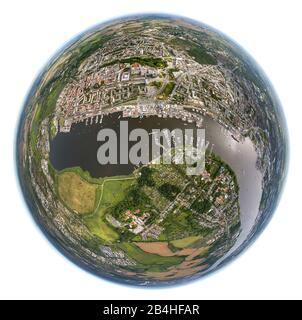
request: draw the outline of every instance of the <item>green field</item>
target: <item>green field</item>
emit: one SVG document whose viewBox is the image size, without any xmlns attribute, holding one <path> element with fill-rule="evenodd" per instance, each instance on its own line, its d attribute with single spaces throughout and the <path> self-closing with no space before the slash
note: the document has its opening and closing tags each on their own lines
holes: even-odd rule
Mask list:
<svg viewBox="0 0 302 320">
<path fill-rule="evenodd" d="M 109 225 L 105 222 L 104 217 L 105 212 L 104 208 L 99 208 L 94 214 L 93 216 L 86 217 L 84 218 L 84 222 L 89 229 L 92 233 L 100 238 L 105 241 L 114 241 L 118 239 L 119 237 L 118 233 L 112 228 L 108 226 Z"/>
<path fill-rule="evenodd" d="M 196 241 L 202 238 L 200 237 L 202 236 L 192 236 L 188 237 L 171 241 L 170 243 L 175 247 L 179 249 L 185 248 L 188 247 Z"/>
<path fill-rule="evenodd" d="M 105 219 L 105 215 L 108 209 L 123 200 L 127 191 L 136 179 L 132 176 L 117 176 L 110 178 L 92 178 L 88 172 L 84 172 L 81 168 L 76 167 L 65 169 L 58 173 L 50 166 L 50 171 L 52 176 L 56 182 L 56 187 L 59 195 L 67 207 L 81 214 L 84 223 L 93 234 L 105 241 L 114 241 L 118 239 L 119 235 L 114 228 L 107 223 Z"/>
<path fill-rule="evenodd" d="M 89 183 L 73 172 L 65 172 L 58 175 L 58 191 L 59 195 L 62 200 L 68 207 L 77 212 L 82 214 L 90 212 L 94 209 L 96 197 L 96 190 L 97 186 Z"/>
<path fill-rule="evenodd" d="M 126 190 L 132 185 L 134 181 L 134 177 L 128 177 L 130 178 L 124 177 L 126 178 L 116 179 L 111 179 L 109 178 L 105 180 L 103 184 L 103 189 L 104 187 L 101 204 L 102 205 L 104 206 L 113 205 L 123 200 L 125 193 Z"/>
<path fill-rule="evenodd" d="M 134 177 L 130 177 L 126 176 L 128 177 L 110 178 L 104 179 L 103 184 L 99 187 L 98 194 L 98 202 L 96 208 L 93 213 L 88 215 L 84 217 L 84 222 L 90 230 L 94 234 L 105 241 L 114 241 L 118 239 L 119 235 L 114 229 L 114 228 L 108 225 L 105 219 L 105 215 L 107 210 L 118 203 L 123 200 L 127 191 L 134 181 Z"/>
<path fill-rule="evenodd" d="M 195 61 L 201 64 L 207 64 L 214 65 L 217 63 L 215 58 L 208 54 L 205 49 L 199 46 L 195 46 L 191 48 L 190 48 L 188 52 L 191 57 L 195 58 Z"/>
<path fill-rule="evenodd" d="M 178 256 L 161 256 L 156 254 L 150 253 L 148 253 L 144 251 L 139 248 L 134 244 L 126 242 L 124 242 L 119 244 L 119 247 L 127 253 L 127 255 L 139 263 L 143 265 L 152 266 L 157 266 L 155 265 L 161 266 L 168 267 L 179 264 L 180 263 L 184 260 L 184 257 Z"/>
<path fill-rule="evenodd" d="M 31 146 L 34 151 L 36 150 L 36 148 L 38 141 L 39 125 L 40 125 L 42 109 L 40 105 L 38 104 L 36 104 L 36 109 L 33 115 L 32 123 L 31 124 L 30 139 Z"/>
</svg>

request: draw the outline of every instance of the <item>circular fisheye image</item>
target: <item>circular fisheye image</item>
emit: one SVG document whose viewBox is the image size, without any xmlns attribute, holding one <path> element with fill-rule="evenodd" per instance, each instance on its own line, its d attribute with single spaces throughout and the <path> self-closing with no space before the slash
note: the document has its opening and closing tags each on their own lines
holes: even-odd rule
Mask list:
<svg viewBox="0 0 302 320">
<path fill-rule="evenodd" d="M 223 34 L 198 22 L 176 16 L 142 15 L 122 18 L 100 25 L 84 33 L 71 42 L 52 59 L 34 83 L 22 111 L 17 139 L 17 170 L 24 197 L 33 217 L 50 241 L 66 256 L 76 264 L 100 277 L 134 285 L 160 285 L 184 283 L 211 273 L 235 257 L 253 241 L 269 220 L 277 206 L 285 179 L 288 147 L 286 125 L 280 104 L 269 82 L 261 70 L 246 52 Z"/>
</svg>

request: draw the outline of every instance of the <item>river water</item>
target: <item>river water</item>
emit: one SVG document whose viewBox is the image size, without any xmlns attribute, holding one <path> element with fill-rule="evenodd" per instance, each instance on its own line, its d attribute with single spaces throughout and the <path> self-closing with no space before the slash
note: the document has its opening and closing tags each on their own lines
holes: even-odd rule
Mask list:
<svg viewBox="0 0 302 320">
<path fill-rule="evenodd" d="M 120 113 L 115 113 L 104 117 L 102 123 L 96 123 L 85 125 L 85 123 L 74 124 L 69 133 L 58 133 L 56 137 L 51 141 L 50 150 L 50 160 L 53 166 L 58 170 L 79 165 L 83 170 L 87 170 L 94 177 L 100 177 L 118 175 L 125 175 L 131 173 L 135 167 L 132 164 L 100 165 L 97 160 L 97 151 L 100 145 L 97 139 L 97 135 L 100 129 L 105 128 L 110 128 L 119 133 L 119 125 L 121 120 L 128 120 L 129 131 L 136 128 L 143 128 L 149 132 L 153 129 L 162 129 L 166 128 L 172 130 L 176 128 L 184 129 L 189 128 L 196 128 L 194 124 L 190 124 L 174 118 L 159 118 L 154 116 L 141 118 L 122 118 Z M 256 167 L 256 163 L 257 155 L 251 140 L 247 138 L 240 142 L 236 141 L 227 130 L 218 123 L 207 117 L 204 117 L 203 125 L 206 141 L 209 142 L 209 149 L 222 158 L 225 162 L 229 164 L 236 174 L 240 188 L 239 197 L 242 231 L 235 244 L 232 251 L 238 247 L 242 243 L 249 233 L 253 226 L 258 213 L 262 190 L 261 184 L 262 176 L 260 172 Z M 135 143 L 129 143 L 129 148 L 130 146 Z M 119 158 L 119 147 L 117 151 Z"/>
</svg>

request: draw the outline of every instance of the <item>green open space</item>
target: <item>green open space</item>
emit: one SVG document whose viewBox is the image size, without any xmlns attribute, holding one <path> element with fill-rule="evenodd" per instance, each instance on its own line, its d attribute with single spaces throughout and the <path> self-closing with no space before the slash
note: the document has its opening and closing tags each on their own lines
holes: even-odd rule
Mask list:
<svg viewBox="0 0 302 320">
<path fill-rule="evenodd" d="M 161 58 L 149 56 L 143 57 L 145 56 L 141 56 L 137 57 L 132 57 L 128 58 L 120 59 L 113 60 L 102 65 L 101 68 L 105 67 L 119 63 L 130 63 L 128 64 L 138 63 L 144 66 L 147 66 L 157 68 L 163 68 L 167 66 L 167 62 Z"/>
<path fill-rule="evenodd" d="M 150 253 L 148 253 L 144 251 L 139 248 L 134 244 L 126 242 L 124 242 L 119 244 L 120 248 L 127 253 L 127 255 L 139 263 L 143 265 L 152 266 L 157 266 L 155 265 L 169 267 L 181 263 L 184 259 L 184 257 L 178 256 L 161 256 L 156 254 Z"/>
<path fill-rule="evenodd" d="M 187 50 L 188 54 L 195 59 L 195 61 L 201 64 L 208 64 L 213 65 L 217 64 L 216 58 L 207 52 L 206 48 L 199 43 L 194 42 L 187 39 L 183 39 L 178 37 L 179 38 L 172 38 L 171 43 L 180 48 L 183 50 Z"/>
<path fill-rule="evenodd" d="M 171 81 L 172 82 L 168 82 L 165 86 L 161 93 L 159 94 L 158 98 L 161 99 L 167 99 L 169 97 L 173 90 L 175 86 L 175 83 Z"/>
<path fill-rule="evenodd" d="M 175 240 L 172 240 L 170 243 L 175 247 L 179 249 L 182 249 L 188 247 L 192 244 L 198 240 L 202 238 L 199 234 L 198 236 L 192 236 Z"/>
<path fill-rule="evenodd" d="M 161 81 L 153 81 L 149 83 L 149 85 L 154 87 L 158 89 L 160 89 L 162 85 L 163 82 Z"/>
<path fill-rule="evenodd" d="M 109 208 L 115 205 L 123 200 L 127 191 L 134 182 L 134 177 L 130 176 L 131 177 L 125 176 L 127 177 L 109 178 L 104 178 L 103 183 L 99 188 L 98 193 L 98 202 L 96 208 L 93 213 L 88 215 L 84 217 L 84 222 L 93 234 L 94 234 L 105 241 L 114 241 L 119 238 L 119 234 L 114 229 L 114 227 L 109 226 L 105 219 L 105 215 L 108 211 Z"/>
<path fill-rule="evenodd" d="M 179 187 L 170 183 L 166 182 L 167 183 L 163 183 L 158 189 L 161 194 L 169 200 L 171 201 L 174 200 L 177 195 L 181 190 Z"/>
<path fill-rule="evenodd" d="M 60 197 L 66 206 L 79 213 L 86 213 L 90 212 L 94 209 L 96 196 L 96 190 L 97 186 L 89 183 L 73 172 L 65 172 L 58 175 L 58 192 Z"/>
<path fill-rule="evenodd" d="M 178 208 L 170 213 L 165 219 L 162 223 L 164 229 L 163 233 L 165 238 L 169 240 L 175 240 L 180 239 L 186 237 L 197 236 L 205 236 L 212 231 L 200 226 L 196 220 L 193 214 L 190 210 L 183 208 Z"/>
<path fill-rule="evenodd" d="M 212 206 L 212 205 L 211 201 L 207 199 L 202 199 L 198 198 L 192 203 L 191 208 L 199 213 L 204 213 L 210 210 Z"/>
<path fill-rule="evenodd" d="M 83 170 L 79 167 L 68 168 L 58 172 L 50 164 L 49 167 L 51 175 L 56 183 L 56 189 L 60 197 L 67 207 L 80 213 L 84 223 L 93 234 L 105 241 L 114 241 L 118 239 L 119 235 L 115 228 L 108 224 L 105 218 L 105 214 L 107 213 L 109 208 L 115 205 L 123 200 L 128 189 L 135 182 L 135 178 L 132 175 L 128 176 L 119 176 L 104 178 L 92 178 L 88 172 Z"/>
</svg>

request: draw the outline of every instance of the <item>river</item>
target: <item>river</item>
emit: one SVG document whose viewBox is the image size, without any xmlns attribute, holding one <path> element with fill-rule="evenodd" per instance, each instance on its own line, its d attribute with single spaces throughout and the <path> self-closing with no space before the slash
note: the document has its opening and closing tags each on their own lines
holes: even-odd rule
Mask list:
<svg viewBox="0 0 302 320">
<path fill-rule="evenodd" d="M 135 128 L 143 128 L 149 132 L 153 129 L 162 129 L 166 128 L 172 130 L 176 128 L 184 129 L 189 128 L 195 128 L 194 124 L 186 123 L 180 120 L 173 118 L 159 118 L 154 116 L 141 118 L 122 118 L 120 113 L 115 113 L 104 117 L 102 123 L 96 123 L 85 125 L 84 121 L 73 125 L 69 133 L 58 133 L 55 138 L 51 141 L 50 150 L 50 160 L 52 164 L 58 171 L 68 167 L 79 166 L 84 170 L 88 170 L 92 177 L 100 177 L 118 175 L 125 175 L 131 173 L 135 167 L 132 164 L 100 165 L 97 160 L 97 151 L 100 145 L 97 139 L 97 135 L 100 129 L 105 128 L 110 128 L 119 133 L 119 124 L 121 120 L 128 120 L 129 131 Z M 236 141 L 226 129 L 218 123 L 207 117 L 204 117 L 203 124 L 206 140 L 209 144 L 209 148 L 216 154 L 222 158 L 234 171 L 237 177 L 240 189 L 239 194 L 239 198 L 242 230 L 232 251 L 238 247 L 248 235 L 254 224 L 258 213 L 262 190 L 261 182 L 263 177 L 260 172 L 256 167 L 257 154 L 251 140 L 247 138 L 240 142 Z M 130 146 L 135 143 L 129 143 L 129 148 Z"/>
</svg>

